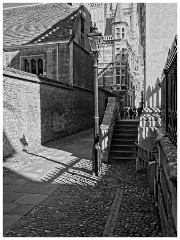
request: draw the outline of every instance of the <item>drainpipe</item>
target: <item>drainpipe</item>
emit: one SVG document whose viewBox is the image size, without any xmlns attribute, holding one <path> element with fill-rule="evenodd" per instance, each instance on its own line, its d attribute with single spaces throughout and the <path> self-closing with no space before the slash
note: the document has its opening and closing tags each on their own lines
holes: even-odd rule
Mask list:
<svg viewBox="0 0 180 240">
<path fill-rule="evenodd" d="M 57 81 L 59 81 L 59 44 L 57 42 Z"/>
</svg>

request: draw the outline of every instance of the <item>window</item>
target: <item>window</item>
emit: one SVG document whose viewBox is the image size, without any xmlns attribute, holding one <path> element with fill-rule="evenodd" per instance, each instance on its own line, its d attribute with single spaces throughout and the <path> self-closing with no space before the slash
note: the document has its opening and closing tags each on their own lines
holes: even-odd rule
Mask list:
<svg viewBox="0 0 180 240">
<path fill-rule="evenodd" d="M 121 81 L 122 85 L 125 85 L 125 76 L 122 76 L 122 80 Z"/>
<path fill-rule="evenodd" d="M 122 60 L 124 63 L 125 59 L 125 55 L 126 54 L 122 53 Z"/>
<path fill-rule="evenodd" d="M 31 61 L 31 72 L 32 74 L 36 74 L 36 61 L 37 60 L 33 59 Z"/>
<path fill-rule="evenodd" d="M 29 63 L 29 61 L 25 59 L 24 61 L 25 71 L 26 72 L 30 72 Z"/>
<path fill-rule="evenodd" d="M 116 68 L 116 84 L 120 84 L 120 68 Z"/>
<path fill-rule="evenodd" d="M 118 69 L 120 68 L 116 69 L 116 75 L 120 75 L 120 69 Z"/>
<path fill-rule="evenodd" d="M 116 28 L 116 39 L 120 39 L 120 28 Z"/>
<path fill-rule="evenodd" d="M 116 76 L 116 84 L 119 85 L 120 83 L 120 76 Z"/>
<path fill-rule="evenodd" d="M 43 60 L 42 59 L 38 59 L 38 75 L 43 75 Z"/>
<path fill-rule="evenodd" d="M 44 57 L 43 55 L 35 56 L 35 55 L 33 56 L 21 57 L 22 66 L 22 70 L 26 72 L 30 72 L 30 73 L 43 76 L 44 74 Z"/>
<path fill-rule="evenodd" d="M 122 38 L 126 37 L 125 36 L 125 30 L 126 29 L 122 28 Z"/>
<path fill-rule="evenodd" d="M 122 61 L 124 62 L 126 60 L 125 56 L 126 50 L 125 48 L 122 48 Z"/>
<path fill-rule="evenodd" d="M 120 48 L 116 48 L 116 54 L 119 54 L 120 52 Z"/>
</svg>

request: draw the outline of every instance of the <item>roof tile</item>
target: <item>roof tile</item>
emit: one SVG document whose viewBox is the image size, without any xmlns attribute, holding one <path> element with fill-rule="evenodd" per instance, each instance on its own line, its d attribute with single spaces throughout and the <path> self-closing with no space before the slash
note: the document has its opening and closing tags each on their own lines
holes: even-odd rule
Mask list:
<svg viewBox="0 0 180 240">
<path fill-rule="evenodd" d="M 48 3 L 46 4 L 40 4 L 28 6 L 19 7 L 15 8 L 8 8 L 3 11 L 3 36 L 4 46 L 20 45 L 24 44 L 33 43 L 39 39 L 41 39 L 41 42 L 61 40 L 69 39 L 69 28 L 73 28 L 72 27 L 76 18 L 72 18 L 73 15 L 77 14 L 78 10 L 78 7 L 73 7 L 65 3 Z"/>
</svg>

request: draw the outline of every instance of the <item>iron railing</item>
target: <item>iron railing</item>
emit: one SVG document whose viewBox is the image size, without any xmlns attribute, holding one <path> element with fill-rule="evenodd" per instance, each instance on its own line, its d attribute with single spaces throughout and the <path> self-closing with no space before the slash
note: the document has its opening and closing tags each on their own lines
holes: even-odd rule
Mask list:
<svg viewBox="0 0 180 240">
<path fill-rule="evenodd" d="M 166 133 L 173 144 L 177 145 L 177 36 L 176 36 L 172 45 L 171 49 L 169 49 L 168 56 L 163 72 L 161 87 L 161 107 L 162 127 Z"/>
</svg>

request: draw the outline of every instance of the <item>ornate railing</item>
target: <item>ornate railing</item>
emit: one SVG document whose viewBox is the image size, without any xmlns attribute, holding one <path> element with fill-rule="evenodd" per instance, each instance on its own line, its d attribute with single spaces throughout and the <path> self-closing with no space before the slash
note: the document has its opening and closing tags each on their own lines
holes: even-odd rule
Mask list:
<svg viewBox="0 0 180 240">
<path fill-rule="evenodd" d="M 162 123 L 162 127 L 167 134 L 173 144 L 177 145 L 177 36 L 176 36 L 172 45 L 171 49 L 169 49 L 168 56 L 163 72 L 161 87 L 161 109 Z"/>
</svg>

